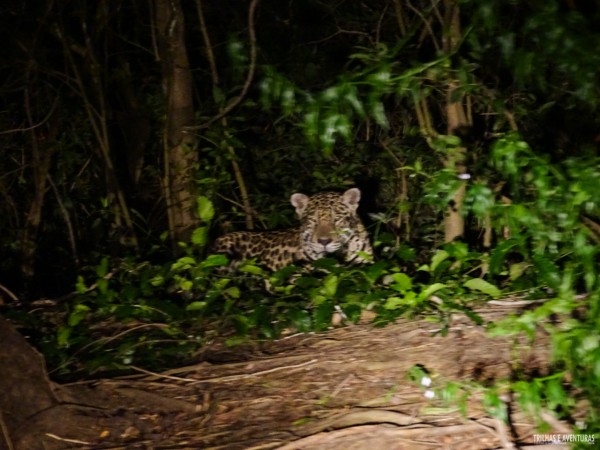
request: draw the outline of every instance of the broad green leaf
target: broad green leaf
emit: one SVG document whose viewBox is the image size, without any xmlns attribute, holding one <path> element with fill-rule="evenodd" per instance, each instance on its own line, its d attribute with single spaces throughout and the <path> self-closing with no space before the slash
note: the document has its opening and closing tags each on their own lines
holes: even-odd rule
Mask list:
<svg viewBox="0 0 600 450">
<path fill-rule="evenodd" d="M 332 298 L 335 296 L 337 289 L 339 280 L 337 276 L 333 274 L 329 274 L 324 281 L 323 286 L 323 294 L 328 298 Z"/>
<path fill-rule="evenodd" d="M 197 212 L 198 216 L 202 221 L 206 222 L 210 222 L 214 216 L 214 212 L 215 213 L 213 204 L 211 200 L 204 196 L 199 196 L 197 199 Z"/>
<path fill-rule="evenodd" d="M 508 254 L 514 247 L 518 245 L 517 241 L 513 239 L 509 239 L 501 242 L 492 250 L 489 262 L 489 267 L 490 273 L 495 275 L 500 273 L 502 270 Z"/>
<path fill-rule="evenodd" d="M 196 228 L 195 228 L 193 232 L 192 233 L 191 240 L 193 244 L 200 246 L 205 246 L 207 242 L 208 236 L 208 227 L 204 226 Z"/>
<path fill-rule="evenodd" d="M 569 400 L 562 386 L 560 379 L 556 378 L 551 378 L 545 385 L 544 389 L 544 393 L 549 403 L 549 407 L 554 410 L 559 406 L 568 406 Z"/>
<path fill-rule="evenodd" d="M 393 310 L 405 305 L 404 299 L 400 297 L 388 297 L 386 301 L 383 306 L 385 309 L 389 310 Z"/>
<path fill-rule="evenodd" d="M 71 328 L 66 326 L 60 326 L 57 332 L 57 343 L 59 347 L 63 348 L 68 346 L 71 333 Z"/>
<path fill-rule="evenodd" d="M 185 292 L 191 291 L 193 287 L 193 282 L 190 280 L 184 279 L 180 279 L 178 284 L 180 289 Z"/>
<path fill-rule="evenodd" d="M 548 286 L 556 291 L 560 290 L 561 279 L 560 272 L 556 264 L 552 261 L 546 257 L 542 255 L 537 254 L 533 256 L 533 261 L 538 274 L 540 275 L 542 279 L 546 282 Z"/>
<path fill-rule="evenodd" d="M 86 317 L 91 308 L 84 304 L 77 304 L 74 309 L 69 316 L 68 321 L 68 325 L 72 327 L 77 325 Z"/>
<path fill-rule="evenodd" d="M 311 330 L 312 320 L 308 312 L 300 309 L 296 309 L 289 312 L 288 316 L 294 326 L 299 332 L 307 331 Z"/>
<path fill-rule="evenodd" d="M 171 270 L 175 271 L 186 270 L 196 266 L 196 261 L 193 257 L 187 256 L 186 256 L 179 259 L 174 263 L 172 264 L 171 269 Z"/>
<path fill-rule="evenodd" d="M 395 273 L 390 276 L 394 282 L 390 287 L 395 290 L 401 292 L 405 292 L 412 289 L 412 280 L 409 276 L 404 273 Z"/>
<path fill-rule="evenodd" d="M 213 267 L 226 266 L 229 262 L 228 258 L 224 255 L 209 255 L 204 261 L 200 262 L 200 267 L 206 268 L 209 267 Z"/>
<path fill-rule="evenodd" d="M 207 305 L 207 302 L 203 301 L 196 301 L 191 303 L 186 306 L 186 311 L 199 311 L 205 309 Z"/>
<path fill-rule="evenodd" d="M 480 278 L 473 278 L 467 281 L 462 285 L 469 289 L 481 292 L 494 298 L 497 298 L 501 296 L 501 290 L 494 285 Z"/>
<path fill-rule="evenodd" d="M 263 275 L 265 272 L 262 268 L 253 264 L 247 262 L 245 263 L 239 267 L 239 271 L 242 272 L 249 273 L 255 275 Z"/>
<path fill-rule="evenodd" d="M 161 286 L 164 284 L 164 277 L 161 275 L 156 275 L 149 280 L 149 282 L 151 285 L 156 287 Z"/>
<path fill-rule="evenodd" d="M 419 294 L 418 298 L 418 302 L 424 301 L 431 297 L 434 293 L 446 288 L 447 287 L 445 284 L 441 283 L 434 283 L 426 288 L 426 289 Z"/>
<path fill-rule="evenodd" d="M 530 264 L 525 262 L 521 262 L 519 263 L 511 264 L 509 268 L 509 277 L 511 281 L 514 281 L 521 277 L 528 267 L 530 267 Z"/>
<path fill-rule="evenodd" d="M 383 261 L 378 261 L 367 268 L 365 274 L 371 282 L 374 282 L 387 272 L 386 270 L 387 264 Z"/>
<path fill-rule="evenodd" d="M 317 306 L 314 311 L 313 314 L 314 325 L 319 329 L 324 329 L 328 328 L 331 324 L 332 317 L 334 309 L 331 301 L 324 301 Z"/>
<path fill-rule="evenodd" d="M 433 255 L 430 266 L 429 270 L 433 273 L 439 264 L 441 263 L 449 257 L 449 253 L 447 251 L 443 250 L 439 250 Z"/>
<path fill-rule="evenodd" d="M 373 101 L 370 106 L 371 115 L 377 124 L 381 126 L 382 128 L 386 129 L 390 126 L 387 118 L 383 104 L 381 101 Z"/>
<path fill-rule="evenodd" d="M 223 291 L 224 294 L 231 298 L 238 299 L 240 296 L 240 291 L 238 287 L 236 286 L 232 286 Z"/>
</svg>

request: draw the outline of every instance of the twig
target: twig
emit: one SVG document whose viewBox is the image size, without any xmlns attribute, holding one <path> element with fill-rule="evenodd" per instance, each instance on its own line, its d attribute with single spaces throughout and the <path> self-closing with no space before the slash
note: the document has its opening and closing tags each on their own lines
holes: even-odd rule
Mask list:
<svg viewBox="0 0 600 450">
<path fill-rule="evenodd" d="M 58 103 L 58 95 L 57 95 L 49 111 L 43 119 L 37 123 L 29 126 L 25 128 L 19 128 L 2 131 L 0 131 L 0 135 L 8 134 L 13 133 L 30 131 L 39 127 L 46 123 L 52 115 Z"/>
<path fill-rule="evenodd" d="M 328 397 L 332 398 L 336 397 L 343 388 L 354 376 L 353 374 L 349 374 L 336 388 L 332 394 Z"/>
<path fill-rule="evenodd" d="M 433 43 L 436 49 L 436 52 L 439 53 L 441 49 L 439 44 L 431 27 L 431 25 L 428 19 L 426 19 L 420 11 L 412 5 L 410 1 L 407 1 L 406 3 L 409 9 L 413 11 L 422 21 L 426 29 L 430 35 Z"/>
<path fill-rule="evenodd" d="M 77 250 L 75 235 L 68 211 L 65 206 L 61 199 L 60 194 L 58 190 L 49 173 L 47 173 L 46 178 L 52 189 L 55 195 L 58 204 L 62 214 L 68 231 L 68 235 L 69 241 L 71 248 L 74 261 L 78 268 L 80 263 Z"/>
<path fill-rule="evenodd" d="M 54 434 L 50 433 L 46 433 L 46 436 L 61 441 L 71 443 L 85 445 L 91 445 L 91 442 L 82 441 L 73 439 L 63 438 Z"/>
<path fill-rule="evenodd" d="M 14 450 L 14 446 L 10 437 L 10 434 L 7 426 L 4 420 L 3 415 L 1 409 L 0 412 L 0 426 L 4 440 L 4 442 L 8 450 Z"/>
<path fill-rule="evenodd" d="M 509 433 L 505 424 L 502 419 L 496 419 L 494 424 L 497 432 L 497 437 L 501 442 L 503 450 L 513 450 L 516 448 L 513 442 L 509 438 Z"/>
<path fill-rule="evenodd" d="M 19 302 L 19 300 L 17 296 L 11 291 L 7 288 L 1 284 L 0 285 L 0 290 L 4 291 L 13 301 L 18 302 Z"/>
<path fill-rule="evenodd" d="M 241 374 L 218 377 L 213 378 L 203 379 L 196 380 L 196 383 L 215 383 L 231 381 L 249 378 L 279 371 L 291 369 L 304 367 L 318 362 L 318 359 L 313 359 L 308 361 L 294 365 L 285 366 L 277 367 L 270 369 L 262 371 L 245 374 Z"/>
<path fill-rule="evenodd" d="M 454 434 L 462 434 L 472 432 L 480 429 L 478 424 L 469 424 L 444 427 L 423 426 L 416 428 L 392 428 L 382 425 L 364 425 L 331 431 L 325 431 L 305 437 L 276 448 L 279 450 L 296 450 L 312 448 L 316 448 L 316 445 L 335 441 L 338 442 L 343 438 L 355 435 L 376 435 L 381 438 L 388 438 L 389 440 L 408 439 L 415 438 L 426 433 L 428 438 Z"/>
<path fill-rule="evenodd" d="M 246 95 L 253 80 L 256 67 L 256 57 L 257 53 L 256 38 L 254 19 L 255 13 L 259 0 L 252 0 L 249 8 L 248 19 L 248 29 L 250 45 L 250 62 L 246 79 L 239 95 L 235 98 L 224 108 L 216 115 L 202 124 L 197 126 L 191 126 L 185 127 L 185 131 L 197 130 L 206 128 L 215 122 L 226 116 L 230 112 L 239 105 Z"/>
<path fill-rule="evenodd" d="M 524 306 L 531 305 L 537 303 L 542 303 L 552 300 L 549 298 L 542 299 L 520 300 L 515 301 L 503 300 L 491 300 L 485 303 L 489 305 L 504 306 Z M 574 296 L 576 300 L 585 299 L 589 294 L 579 294 Z"/>
<path fill-rule="evenodd" d="M 311 434 L 314 433 L 332 429 L 341 429 L 372 424 L 391 424 L 399 426 L 417 425 L 420 422 L 414 416 L 394 411 L 390 411 L 382 409 L 355 408 L 348 413 L 339 414 L 325 419 L 309 427 Z"/>
<path fill-rule="evenodd" d="M 574 431 L 567 425 L 559 420 L 550 413 L 551 412 L 543 411 L 541 413 L 541 418 L 547 423 L 556 431 L 563 434 L 570 434 Z"/>
<path fill-rule="evenodd" d="M 246 186 L 241 169 L 236 157 L 235 151 L 232 145 L 227 145 L 227 150 L 230 155 L 235 178 L 238 184 L 242 198 L 244 212 L 245 216 L 246 228 L 250 230 L 254 229 L 252 211 Z M 196 0 L 196 3 L 200 26 L 206 49 L 206 54 L 209 64 L 213 87 L 213 93 L 218 88 L 219 82 L 219 77 L 214 54 L 208 31 L 206 25 L 202 8 L 202 0 Z M 251 39 L 251 44 L 254 44 L 254 49 L 251 48 L 253 59 L 251 65 L 252 73 L 254 70 L 256 53 L 255 44 L 255 39 L 251 38 L 254 34 L 253 25 L 253 19 L 249 16 L 249 24 Z M 224 115 L 221 119 L 224 130 L 228 128 L 227 119 Z M 253 14 L 252 4 L 249 15 Z M 247 77 L 247 86 L 251 80 Z M 222 108 L 221 112 L 225 111 Z"/>
<path fill-rule="evenodd" d="M 199 381 L 197 379 L 178 377 L 159 373 L 153 372 L 136 366 L 130 365 L 132 366 L 128 366 L 133 369 L 142 373 L 150 375 L 157 378 L 161 378 L 168 379 L 176 381 L 191 382 L 195 382 Z"/>
</svg>

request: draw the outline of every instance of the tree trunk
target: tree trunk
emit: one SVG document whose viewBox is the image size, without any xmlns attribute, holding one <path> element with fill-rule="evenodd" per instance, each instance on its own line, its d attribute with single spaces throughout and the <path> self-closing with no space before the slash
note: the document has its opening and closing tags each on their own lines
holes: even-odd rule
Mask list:
<svg viewBox="0 0 600 450">
<path fill-rule="evenodd" d="M 164 138 L 164 155 L 165 171 L 163 183 L 169 222 L 169 228 L 174 250 L 177 250 L 177 242 L 189 240 L 191 234 L 198 222 L 194 214 L 195 206 L 195 183 L 194 172 L 199 160 L 196 147 L 196 138 L 191 134 L 185 132 L 185 127 L 192 125 L 194 116 L 192 76 L 185 44 L 185 34 L 184 17 L 179 0 L 156 0 L 155 17 L 159 53 L 163 74 L 163 87 L 167 105 Z"/>
</svg>

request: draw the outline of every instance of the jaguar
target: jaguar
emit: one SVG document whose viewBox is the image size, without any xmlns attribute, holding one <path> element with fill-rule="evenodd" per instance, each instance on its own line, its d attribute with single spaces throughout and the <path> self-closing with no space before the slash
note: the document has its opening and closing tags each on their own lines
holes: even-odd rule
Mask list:
<svg viewBox="0 0 600 450">
<path fill-rule="evenodd" d="M 212 250 L 213 253 L 227 255 L 233 267 L 244 260 L 254 259 L 260 264 L 271 270 L 276 271 L 292 263 L 302 264 L 317 260 L 331 254 L 339 254 L 347 264 L 362 264 L 372 260 L 373 250 L 366 230 L 357 212 L 361 195 L 359 188 L 352 188 L 342 193 L 332 192 L 323 192 L 310 196 L 300 193 L 295 193 L 289 198 L 300 220 L 300 225 L 294 228 L 277 231 L 264 231 L 260 232 L 242 231 L 228 233 L 216 240 Z"/>
</svg>

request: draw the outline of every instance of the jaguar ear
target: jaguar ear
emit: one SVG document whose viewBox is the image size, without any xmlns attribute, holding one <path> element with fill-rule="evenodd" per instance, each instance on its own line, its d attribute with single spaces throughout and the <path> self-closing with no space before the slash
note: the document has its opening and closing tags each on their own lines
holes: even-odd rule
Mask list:
<svg viewBox="0 0 600 450">
<path fill-rule="evenodd" d="M 353 212 L 357 210 L 361 196 L 361 191 L 357 188 L 352 188 L 343 193 L 342 198 L 343 203 Z"/>
<path fill-rule="evenodd" d="M 308 204 L 309 198 L 307 195 L 300 193 L 294 193 L 290 199 L 291 203 L 295 208 L 297 215 L 301 218 Z"/>
</svg>

